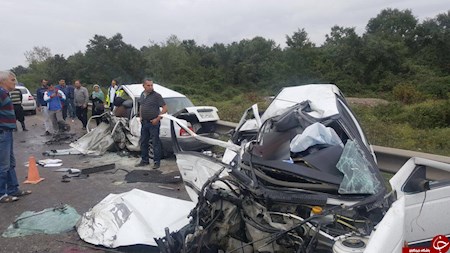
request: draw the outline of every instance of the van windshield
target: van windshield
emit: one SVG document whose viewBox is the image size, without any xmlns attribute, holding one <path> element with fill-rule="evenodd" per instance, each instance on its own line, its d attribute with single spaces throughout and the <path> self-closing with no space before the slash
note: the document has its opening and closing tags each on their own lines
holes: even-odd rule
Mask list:
<svg viewBox="0 0 450 253">
<path fill-rule="evenodd" d="M 167 105 L 168 112 L 169 114 L 173 114 L 187 107 L 189 107 L 194 106 L 192 102 L 186 97 L 173 97 L 169 98 L 164 98 L 164 100 Z"/>
</svg>

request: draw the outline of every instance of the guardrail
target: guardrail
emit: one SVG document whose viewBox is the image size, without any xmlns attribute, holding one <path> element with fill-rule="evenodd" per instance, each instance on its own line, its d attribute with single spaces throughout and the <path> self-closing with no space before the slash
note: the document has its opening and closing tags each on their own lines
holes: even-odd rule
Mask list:
<svg viewBox="0 0 450 253">
<path fill-rule="evenodd" d="M 379 166 L 381 170 L 390 173 L 396 173 L 406 161 L 412 157 L 419 157 L 437 161 L 446 163 L 450 163 L 450 157 L 431 154 L 413 151 L 399 149 L 387 147 L 377 146 L 374 145 L 372 146 L 377 157 L 377 161 Z M 225 133 L 231 130 L 236 128 L 237 123 L 219 120 L 217 124 L 217 131 L 221 133 Z M 444 176 L 436 171 L 432 172 L 430 176 L 434 178 L 441 178 Z"/>
</svg>

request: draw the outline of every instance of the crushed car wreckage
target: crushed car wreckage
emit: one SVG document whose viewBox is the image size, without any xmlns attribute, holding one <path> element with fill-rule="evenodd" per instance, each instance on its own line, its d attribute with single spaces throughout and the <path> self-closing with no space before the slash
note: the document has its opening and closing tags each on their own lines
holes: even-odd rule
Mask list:
<svg viewBox="0 0 450 253">
<path fill-rule="evenodd" d="M 88 133 L 70 144 L 71 149 L 61 150 L 51 150 L 44 153 L 44 155 L 54 156 L 72 154 L 101 155 L 110 150 L 119 150 L 140 151 L 139 138 L 140 140 L 141 123 L 139 115 L 140 102 L 139 99 L 141 94 L 144 90 L 142 84 L 121 85 L 116 93 L 120 95 L 116 100 L 122 102 L 116 105 L 113 113 L 108 112 L 91 117 L 88 122 Z M 161 94 L 168 107 L 168 114 L 172 115 L 180 120 L 184 125 L 188 125 L 189 129 L 202 136 L 216 138 L 215 127 L 216 123 L 219 119 L 217 107 L 207 106 L 195 106 L 185 95 L 157 84 L 154 84 L 154 90 Z M 184 150 L 200 150 L 209 148 L 210 145 L 197 140 L 191 136 L 183 129 L 177 125 L 175 134 L 179 140 Z M 163 153 L 166 157 L 172 152 L 170 130 L 170 120 L 163 118 L 161 121 L 160 136 Z M 95 129 L 89 130 L 89 122 L 100 117 L 102 122 Z M 153 158 L 153 147 L 150 143 L 149 156 Z"/>
<path fill-rule="evenodd" d="M 179 145 L 176 138 L 172 138 L 178 166 L 189 195 L 196 205 L 189 214 L 190 222 L 179 230 L 155 239 L 162 253 L 192 252 L 269 252 L 273 253 L 290 252 L 400 252 L 405 242 L 410 243 L 429 240 L 437 233 L 445 235 L 450 234 L 450 221 L 419 225 L 417 221 L 422 212 L 427 214 L 427 223 L 434 217 L 444 216 L 448 200 L 449 182 L 429 181 L 425 176 L 425 170 L 430 166 L 450 173 L 450 165 L 422 159 L 412 159 L 390 180 L 391 186 L 386 183 L 377 166 L 374 154 L 360 126 L 336 85 L 306 85 L 283 89 L 260 118 L 255 105 L 252 109 L 254 118 L 247 121 L 245 113 L 229 142 L 197 137 L 207 142 L 227 148 L 222 161 L 198 152 L 183 151 Z M 172 121 L 172 133 L 174 124 L 178 124 L 196 136 L 176 118 L 168 116 Z M 432 195 L 430 201 L 426 200 L 427 194 Z M 444 199 L 435 202 L 436 196 Z"/>
</svg>

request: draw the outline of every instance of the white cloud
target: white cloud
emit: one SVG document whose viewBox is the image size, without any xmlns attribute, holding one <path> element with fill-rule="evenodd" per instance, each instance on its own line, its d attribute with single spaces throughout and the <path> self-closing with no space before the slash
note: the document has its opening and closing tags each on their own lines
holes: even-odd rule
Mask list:
<svg viewBox="0 0 450 253">
<path fill-rule="evenodd" d="M 171 0 L 133 0 L 129 1 L 117 0 L 38 0 L 1 0 L 0 5 L 0 23 L 3 28 L 3 35 L 0 44 L 0 69 L 12 68 L 18 65 L 26 65 L 24 53 L 36 46 L 48 46 L 54 54 L 63 54 L 67 57 L 78 51 L 84 51 L 89 41 L 96 34 L 109 37 L 117 33 L 122 33 L 124 41 L 138 48 L 149 44 L 149 40 L 156 42 L 164 42 L 170 35 L 175 34 L 181 39 L 194 39 L 198 44 L 229 43 L 259 36 L 275 40 L 279 45 L 284 46 L 286 35 L 291 35 L 299 28 L 305 28 L 313 42 L 320 45 L 333 25 L 356 27 L 357 32 L 363 33 L 368 20 L 376 16 L 382 9 L 389 8 L 410 9 L 420 20 L 431 18 L 448 10 L 448 1 L 442 0 L 423 1 L 419 0 L 375 0 L 371 1 L 351 0 L 319 0 L 309 1 L 287 0 Z"/>
</svg>

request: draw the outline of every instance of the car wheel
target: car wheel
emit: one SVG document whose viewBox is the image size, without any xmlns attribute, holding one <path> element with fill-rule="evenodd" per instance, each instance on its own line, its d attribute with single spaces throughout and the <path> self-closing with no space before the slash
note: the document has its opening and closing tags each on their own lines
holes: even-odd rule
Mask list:
<svg viewBox="0 0 450 253">
<path fill-rule="evenodd" d="M 29 113 L 32 115 L 36 115 L 36 108 L 35 110 L 33 110 Z"/>
</svg>

